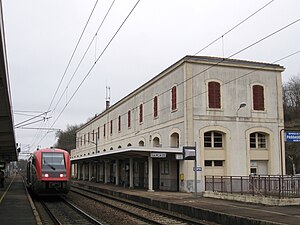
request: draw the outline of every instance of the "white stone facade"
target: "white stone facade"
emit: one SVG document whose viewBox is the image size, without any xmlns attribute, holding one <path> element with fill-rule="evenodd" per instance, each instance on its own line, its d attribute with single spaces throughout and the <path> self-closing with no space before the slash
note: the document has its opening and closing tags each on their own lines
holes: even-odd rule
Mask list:
<svg viewBox="0 0 300 225">
<path fill-rule="evenodd" d="M 197 152 L 197 166 L 202 167 L 202 171 L 197 173 L 198 183 L 198 190 L 203 190 L 204 175 L 238 176 L 247 175 L 251 173 L 263 175 L 277 175 L 285 172 L 284 155 L 284 149 L 281 150 L 280 132 L 284 125 L 283 116 L 281 72 L 285 69 L 278 65 L 238 60 L 224 60 L 220 58 L 195 56 L 186 56 L 122 99 L 84 125 L 78 130 L 76 149 L 71 152 L 71 158 L 73 165 L 73 174 L 80 163 L 98 158 L 101 165 L 101 159 L 114 160 L 114 165 L 110 169 L 110 174 L 121 166 L 117 164 L 115 159 L 130 158 L 130 168 L 136 172 L 131 174 L 131 185 L 133 185 L 135 176 L 138 172 L 135 167 L 139 167 L 135 160 L 144 157 L 142 177 L 146 179 L 145 186 L 149 185 L 149 178 L 151 171 L 143 171 L 150 169 L 150 153 L 159 150 L 169 154 L 166 159 L 158 160 L 158 167 L 159 189 L 168 189 L 168 180 L 175 179 L 178 191 L 194 191 L 194 160 L 175 160 L 175 154 L 181 152 L 183 146 L 196 146 Z M 137 148 L 145 151 L 137 157 L 132 153 L 129 157 L 126 152 L 134 152 L 138 154 Z M 96 166 L 95 170 L 106 170 L 102 167 Z M 128 112 L 130 112 L 130 126 L 128 122 Z M 167 150 L 174 148 L 174 152 Z M 118 176 L 123 172 L 119 171 Z"/>
</svg>

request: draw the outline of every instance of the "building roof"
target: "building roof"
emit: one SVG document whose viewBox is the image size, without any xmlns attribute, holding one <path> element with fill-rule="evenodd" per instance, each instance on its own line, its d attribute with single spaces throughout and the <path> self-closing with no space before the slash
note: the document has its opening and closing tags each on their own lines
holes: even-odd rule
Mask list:
<svg viewBox="0 0 300 225">
<path fill-rule="evenodd" d="M 185 63 L 195 63 L 205 65 L 210 65 L 209 69 L 215 66 L 224 66 L 233 67 L 246 68 L 256 70 L 266 70 L 282 72 L 285 68 L 279 64 L 275 64 L 259 62 L 242 60 L 216 57 L 206 56 L 195 56 L 187 55 L 170 66 L 154 77 L 120 100 L 101 113 L 97 115 L 92 119 L 86 123 L 81 126 L 78 131 L 86 127 L 95 121 L 99 118 L 116 108 L 125 101 L 130 98 L 138 92 L 153 84 L 158 80 L 162 78 L 166 74 L 174 70 L 180 66 Z"/>
<path fill-rule="evenodd" d="M 14 130 L 13 119 L 11 104 L 11 96 L 9 82 L 8 69 L 6 51 L 4 30 L 2 6 L 0 2 L 0 107 L 0 162 L 4 162 L 17 161 L 18 155 L 16 147 Z"/>
</svg>

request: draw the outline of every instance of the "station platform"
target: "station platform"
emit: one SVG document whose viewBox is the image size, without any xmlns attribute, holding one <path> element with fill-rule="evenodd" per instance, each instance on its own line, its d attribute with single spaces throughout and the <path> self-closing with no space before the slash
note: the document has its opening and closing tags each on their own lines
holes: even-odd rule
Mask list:
<svg viewBox="0 0 300 225">
<path fill-rule="evenodd" d="M 124 198 L 164 209 L 185 214 L 185 215 L 204 220 L 214 222 L 218 224 L 239 225 L 254 225 L 293 224 L 298 225 L 300 220 L 300 206 L 268 206 L 237 202 L 196 196 L 192 193 L 157 191 L 152 192 L 142 189 L 131 189 L 113 185 L 86 181 L 77 180 L 73 179 L 72 184 L 82 186 L 91 187 L 96 190 L 112 195 Z"/>
<path fill-rule="evenodd" d="M 36 218 L 26 189 L 23 180 L 22 176 L 18 174 L 15 174 L 6 178 L 4 188 L 0 188 L 0 224 L 3 225 L 21 224 L 24 225 L 33 225 L 37 224 Z"/>
</svg>

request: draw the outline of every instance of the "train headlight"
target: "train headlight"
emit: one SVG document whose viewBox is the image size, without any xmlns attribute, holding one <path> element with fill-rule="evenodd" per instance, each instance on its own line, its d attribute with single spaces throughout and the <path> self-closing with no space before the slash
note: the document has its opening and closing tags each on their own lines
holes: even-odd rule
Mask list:
<svg viewBox="0 0 300 225">
<path fill-rule="evenodd" d="M 46 173 L 41 176 L 48 178 L 50 176 L 48 175 L 50 174 Z"/>
<path fill-rule="evenodd" d="M 60 178 L 66 177 L 66 174 L 61 173 L 59 176 L 60 176 Z"/>
</svg>

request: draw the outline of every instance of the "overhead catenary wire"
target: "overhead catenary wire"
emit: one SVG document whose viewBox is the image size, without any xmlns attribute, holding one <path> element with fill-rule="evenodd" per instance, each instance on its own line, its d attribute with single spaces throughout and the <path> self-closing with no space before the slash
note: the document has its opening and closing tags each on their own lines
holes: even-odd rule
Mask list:
<svg viewBox="0 0 300 225">
<path fill-rule="evenodd" d="M 76 94 L 86 79 L 90 74 L 95 66 L 101 58 L 114 39 L 121 29 L 130 16 L 141 0 L 138 0 L 128 14 L 119 27 L 107 44 L 100 54 L 83 79 L 77 87 L 73 94 L 68 101 L 59 114 L 56 119 L 52 124 L 50 127 L 52 128 L 60 117 L 64 111 Z M 39 143 L 45 138 L 47 134 L 45 134 L 39 142 Z"/>
<path fill-rule="evenodd" d="M 41 117 L 41 116 L 46 114 L 50 112 L 51 111 L 47 111 L 45 112 L 44 112 L 34 116 L 33 117 L 21 122 L 14 125 L 16 127 L 17 127 L 23 124 L 36 118 Z"/>
<path fill-rule="evenodd" d="M 49 106 L 48 108 L 48 112 L 49 111 L 56 96 L 59 89 L 66 74 L 72 61 L 75 54 L 83 36 L 91 18 L 98 3 L 98 0 L 96 0 L 96 1 L 92 10 L 84 27 L 79 38 L 73 51 L 65 69 L 60 81 L 56 89 Z"/>
<path fill-rule="evenodd" d="M 88 25 L 93 14 L 98 3 L 98 0 L 96 0 L 96 1 L 89 16 L 85 25 L 77 42 L 69 60 L 63 74 L 59 83 L 51 100 L 47 111 L 50 111 L 50 109 L 56 96 L 64 78 L 67 72 L 72 61 L 80 43 L 83 36 Z M 41 133 L 40 129 L 39 131 L 38 129 L 33 139 L 32 144 L 33 145 L 39 137 Z M 45 125 L 45 120 L 41 125 L 41 127 Z"/>
<path fill-rule="evenodd" d="M 298 19 L 293 22 L 279 29 L 251 44 L 247 46 L 233 54 L 226 58 L 222 58 L 217 62 L 214 64 L 210 66 L 209 66 L 201 71 L 192 75 L 191 77 L 177 84 L 177 86 L 181 85 L 190 80 L 200 75 L 223 62 L 230 59 L 232 57 L 248 49 L 274 35 L 283 30 L 296 23 L 300 21 L 300 19 Z M 169 93 L 171 89 L 168 89 L 155 96 L 160 96 L 166 93 Z M 229 82 L 224 83 L 223 85 L 227 85 L 226 84 L 238 79 L 239 79 L 246 75 L 242 75 L 242 76 L 236 78 Z M 297 51 L 290 55 L 285 57 L 284 59 L 292 56 L 299 53 L 299 51 Z M 145 104 L 153 100 L 152 97 L 151 99 L 144 101 L 143 104 Z M 130 110 L 133 110 L 138 109 L 139 106 L 137 106 Z M 205 91 L 200 94 L 204 94 L 208 91 Z M 116 120 L 119 118 L 114 118 L 111 120 Z M 126 115 L 127 111 L 126 113 L 120 115 L 120 116 L 125 115 Z M 277 60 L 276 60 L 275 63 L 279 61 Z"/>
<path fill-rule="evenodd" d="M 267 66 L 262 66 L 257 68 L 238 77 L 228 81 L 221 85 L 223 86 L 249 75 Z M 300 53 L 300 50 L 297 51 L 283 57 L 272 62 L 272 64 L 277 63 L 281 61 L 291 57 L 295 55 Z M 207 91 L 203 91 L 196 95 L 191 96 L 191 97 L 179 102 L 177 102 L 178 105 L 190 100 L 194 98 L 207 93 Z M 119 142 L 124 140 L 128 139 L 128 136 L 123 136 L 125 137 L 121 138 L 115 136 L 114 138 L 110 139 L 111 143 L 110 143 L 112 146 L 115 141 L 113 140 L 115 140 Z M 169 127 L 169 124 L 168 124 L 164 126 L 159 126 L 159 128 L 153 129 L 151 129 L 151 132 L 155 132 L 164 128 Z M 165 110 L 169 110 L 170 108 L 170 106 L 169 105 L 164 108 L 160 109 L 159 112 L 161 112 Z M 145 118 L 149 116 L 153 117 L 153 112 L 150 113 L 143 116 L 145 117 Z M 140 131 L 141 136 L 142 135 L 146 133 L 150 133 L 148 131 L 142 132 L 144 131 Z M 137 118 L 132 121 L 134 123 L 138 122 L 139 119 Z M 126 119 L 125 121 L 121 126 L 125 125 L 126 127 Z M 125 113 L 119 116 L 123 116 L 127 114 L 127 111 L 126 113 Z M 103 129 L 105 127 L 101 126 L 99 128 Z M 138 107 L 134 107 L 132 110 L 136 109 Z M 114 118 L 113 121 L 118 119 L 119 118 Z M 100 138 L 100 136 L 102 135 L 98 134 Z M 99 141 L 99 145 L 100 147 L 100 143 Z M 182 122 L 177 122 L 180 123 Z"/>
<path fill-rule="evenodd" d="M 99 31 L 106 18 L 112 7 L 115 1 L 114 0 L 110 6 L 110 7 L 101 23 L 94 36 L 85 52 L 78 65 L 76 69 L 68 83 L 67 86 L 64 91 L 61 95 L 58 101 L 53 110 L 53 112 L 55 111 L 58 105 L 66 91 L 67 87 L 69 86 L 75 75 L 84 58 L 92 44 L 95 38 L 96 38 Z M 195 55 L 200 53 L 202 51 L 207 48 L 214 43 L 225 36 L 245 22 L 272 3 L 275 0 L 272 0 L 254 12 L 237 24 L 230 29 L 219 37 L 203 48 L 196 53 Z M 68 103 L 64 106 L 63 112 L 68 104 Z M 138 1 L 136 5 L 140 2 Z M 95 59 L 95 65 L 96 63 L 97 59 L 96 61 Z M 60 117 L 61 113 L 60 114 L 58 118 Z M 53 123 L 56 123 L 57 119 L 56 121 Z M 75 94 L 77 91 L 76 89 Z M 81 86 L 81 85 L 82 84 L 78 85 Z"/>
<path fill-rule="evenodd" d="M 98 35 L 99 32 L 112 8 L 115 2 L 115 0 L 113 0 L 103 19 L 89 44 L 80 60 L 76 68 L 68 82 L 65 89 L 64 90 L 61 95 L 54 108 L 53 107 L 53 111 L 55 111 L 64 95 L 66 92 L 70 84 L 74 78 L 83 61 L 85 58 L 85 57 L 93 43 L 93 42 Z M 96 55 L 95 57 L 95 63 L 96 61 Z"/>
<path fill-rule="evenodd" d="M 245 22 L 255 15 L 259 12 L 261 11 L 273 2 L 276 0 L 271 0 L 271 1 L 264 5 L 253 13 L 247 17 L 237 24 L 220 36 L 205 46 L 194 54 L 194 56 L 198 54 L 206 49 L 219 40 L 222 39 L 228 34 Z"/>
<path fill-rule="evenodd" d="M 272 34 L 271 34 L 263 39 L 255 43 L 254 43 L 251 45 L 234 54 L 232 55 L 234 55 L 238 54 L 247 49 L 258 43 L 271 36 L 280 31 L 282 31 L 280 30 L 278 31 L 277 31 Z M 287 28 L 287 27 L 291 25 L 287 25 L 286 27 L 282 28 L 283 29 Z M 299 21 L 295 21 L 294 23 L 295 23 Z M 219 62 L 218 64 L 222 62 L 223 61 Z M 69 100 L 68 104 L 70 102 Z M 76 91 L 77 93 L 77 90 Z"/>
<path fill-rule="evenodd" d="M 214 67 L 240 53 L 246 50 L 263 41 L 293 25 L 300 21 L 300 18 L 296 20 L 277 30 L 271 33 L 255 42 L 245 47 L 226 58 L 221 59 L 220 61 L 193 75 L 189 78 L 178 84 L 176 85 L 178 86 L 183 84 L 189 80 L 205 72 Z M 223 84 L 224 85 L 234 81 L 252 73 L 258 70 L 254 70 L 254 71 L 241 76 Z M 288 56 L 283 57 L 282 60 L 292 56 L 299 53 L 300 51 L 296 51 Z M 155 96 L 160 96 L 164 94 L 169 92 L 172 89 L 167 89 L 167 90 Z M 145 104 L 153 100 L 152 98 L 148 100 L 144 102 L 142 103 Z M 197 95 L 198 96 L 202 94 L 204 94 L 208 91 L 204 91 Z M 138 109 L 139 106 L 137 106 L 130 110 L 133 110 Z M 127 114 L 127 112 L 126 111 L 126 113 L 119 115 L 122 116 Z M 117 118 L 110 119 L 113 120 L 113 121 L 118 119 L 118 116 Z M 169 105 L 168 108 L 162 109 L 160 111 L 164 110 L 169 108 Z M 276 60 L 274 63 L 278 62 L 280 60 Z M 196 96 L 192 96 L 193 99 Z M 148 114 L 151 115 L 153 114 Z"/>
<path fill-rule="evenodd" d="M 262 10 L 272 3 L 275 0 L 271 0 L 260 8 L 250 15 L 234 26 L 219 37 L 193 55 L 197 55 L 198 54 L 217 41 L 221 38 L 228 34 L 235 29 L 248 20 Z M 99 27 L 96 32 L 88 47 L 80 61 L 72 77 L 67 85 L 67 87 L 68 87 L 78 69 L 82 62 L 93 41 L 97 35 L 104 21 L 112 6 L 114 2 L 115 1 L 113 1 L 107 13 Z M 54 111 L 57 107 L 61 99 L 65 92 L 64 90 L 59 100 L 53 110 Z M 100 56 L 103 54 L 106 49 L 104 49 Z M 78 92 L 77 91 L 76 89 L 74 93 Z M 109 44 L 105 47 L 107 48 Z M 95 60 L 95 64 L 97 60 Z M 92 68 L 94 66 L 93 64 Z M 78 85 L 81 86 L 81 85 L 82 84 Z M 66 106 L 68 104 L 67 102 Z M 84 79 L 83 82 L 85 79 L 84 77 Z M 138 5 L 138 2 L 137 3 Z M 89 75 L 89 72 L 88 73 Z"/>
</svg>

